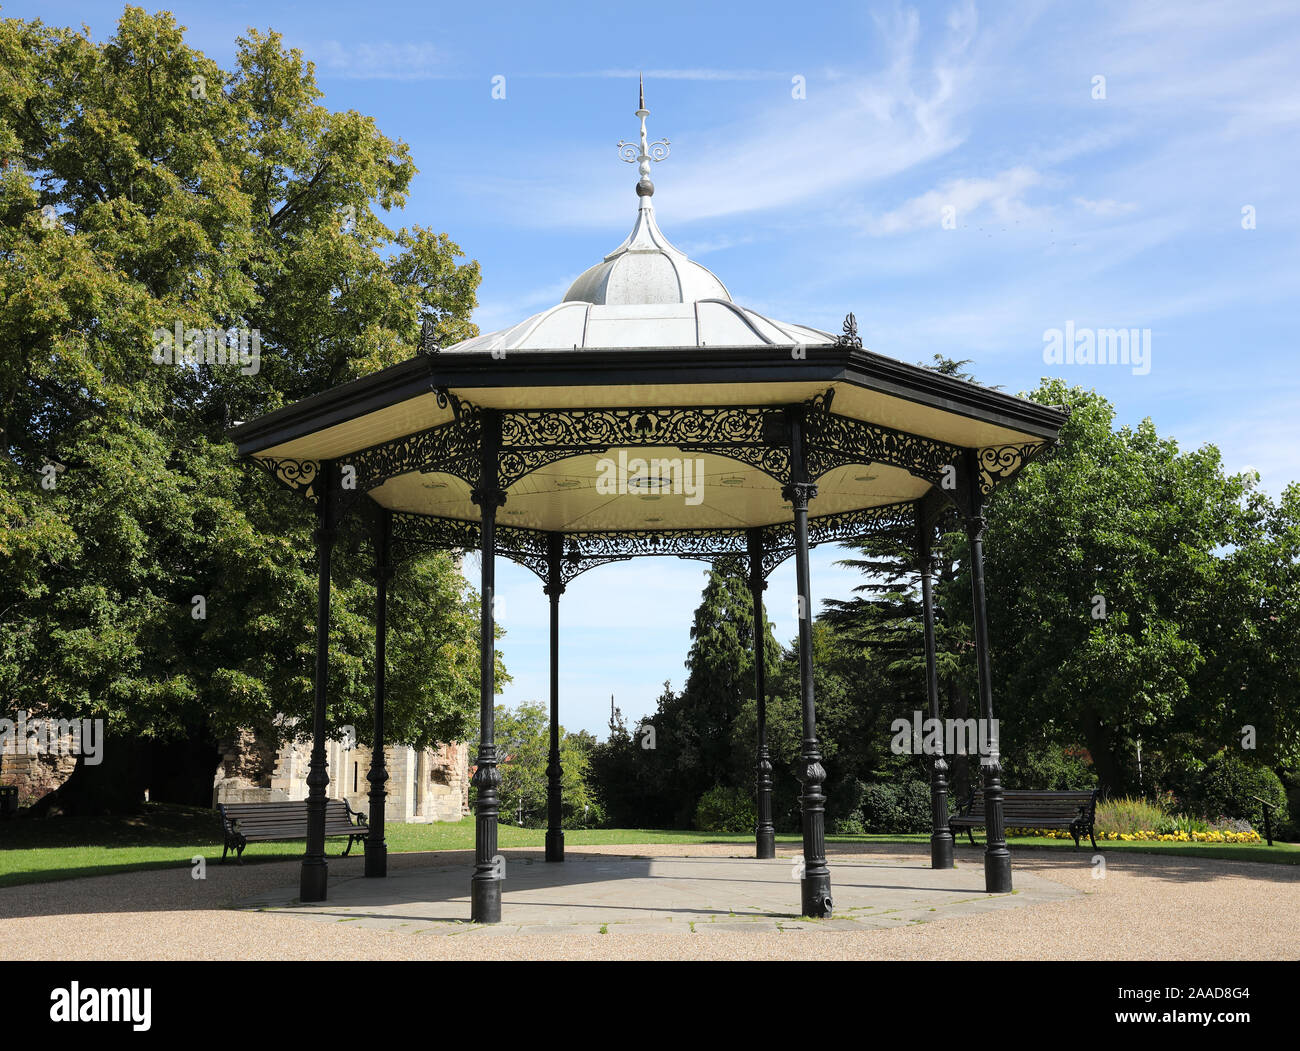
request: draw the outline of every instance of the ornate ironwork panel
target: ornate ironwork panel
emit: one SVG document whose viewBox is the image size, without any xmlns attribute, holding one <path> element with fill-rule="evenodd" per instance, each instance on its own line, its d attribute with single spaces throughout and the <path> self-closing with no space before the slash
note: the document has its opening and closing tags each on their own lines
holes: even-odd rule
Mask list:
<svg viewBox="0 0 1300 1051">
<path fill-rule="evenodd" d="M 481 416 L 477 409 L 470 407 L 463 410 L 456 420 L 376 445 L 341 459 L 340 464 L 345 467 L 351 466 L 356 471 L 356 487 L 362 491 L 369 491 L 396 477 L 413 472 L 440 472 L 454 475 L 473 487 L 479 483 L 480 460 Z"/>
<path fill-rule="evenodd" d="M 633 530 L 568 534 L 564 536 L 564 551 L 561 561 L 561 580 L 565 584 L 595 566 L 645 555 L 673 556 L 715 563 L 747 557 L 747 533 L 741 529 L 680 529 L 663 531 Z M 809 518 L 809 544 L 850 542 L 871 535 L 891 532 L 908 533 L 916 529 L 916 503 L 904 502 Z M 397 512 L 393 516 L 393 538 L 398 544 L 471 551 L 479 549 L 479 525 L 475 522 Z M 548 582 L 547 531 L 501 525 L 497 529 L 497 552 L 532 571 L 544 583 Z M 764 577 L 795 551 L 793 522 L 762 527 Z"/>
<path fill-rule="evenodd" d="M 950 493 L 962 460 L 964 449 L 940 441 L 839 415 L 830 411 L 831 398 L 820 394 L 809 402 L 805 423 L 806 464 L 810 479 L 815 479 L 836 468 L 855 463 L 884 465 L 897 467 Z"/>
<path fill-rule="evenodd" d="M 766 407 L 671 407 L 667 408 L 551 409 L 502 412 L 501 484 L 507 486 L 543 466 L 577 455 L 608 452 L 619 447 L 662 447 L 715 454 L 741 460 L 784 483 L 789 477 L 789 449 L 772 441 L 774 423 L 779 427 L 784 415 L 783 409 Z"/>
<path fill-rule="evenodd" d="M 318 461 L 287 458 L 253 458 L 253 462 L 279 483 L 314 502 L 317 497 L 315 486 L 320 466 Z"/>
<path fill-rule="evenodd" d="M 826 543 L 848 543 L 868 536 L 890 533 L 909 534 L 916 529 L 916 502 L 908 501 L 871 508 L 836 513 L 808 518 L 810 547 Z M 794 526 L 792 522 L 766 526 L 762 530 L 764 576 L 770 575 L 771 571 L 795 552 Z"/>
<path fill-rule="evenodd" d="M 983 448 L 978 451 L 979 487 L 981 495 L 987 497 L 998 487 L 1014 479 L 1028 464 L 1037 460 L 1050 459 L 1055 453 L 1057 446 L 1053 441 L 1040 442 Z"/>
</svg>

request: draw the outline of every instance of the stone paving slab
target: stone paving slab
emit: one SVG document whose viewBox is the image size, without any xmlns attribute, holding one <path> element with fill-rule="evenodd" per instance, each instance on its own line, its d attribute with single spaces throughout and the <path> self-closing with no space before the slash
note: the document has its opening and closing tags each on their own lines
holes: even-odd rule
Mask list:
<svg viewBox="0 0 1300 1051">
<path fill-rule="evenodd" d="M 963 863 L 953 870 L 936 871 L 917 858 L 835 858 L 832 863 L 833 918 L 821 922 L 798 916 L 799 883 L 791 860 L 676 856 L 650 857 L 569 854 L 563 864 L 507 855 L 501 924 L 480 926 L 469 922 L 469 868 L 445 866 L 397 870 L 382 880 L 353 876 L 331 879 L 327 902 L 304 905 L 297 900 L 297 887 L 280 888 L 237 902 L 237 909 L 295 915 L 311 921 L 398 932 L 473 938 L 566 933 L 716 933 L 880 929 L 1018 908 L 1077 897 L 1078 891 L 1031 873 L 1017 871 L 1012 895 L 989 895 L 983 890 L 983 865 Z"/>
</svg>

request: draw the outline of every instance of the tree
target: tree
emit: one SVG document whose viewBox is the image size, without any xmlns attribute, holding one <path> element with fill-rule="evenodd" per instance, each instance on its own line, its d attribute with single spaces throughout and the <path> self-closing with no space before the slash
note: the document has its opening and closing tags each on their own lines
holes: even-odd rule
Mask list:
<svg viewBox="0 0 1300 1051">
<path fill-rule="evenodd" d="M 405 145 L 384 135 L 368 116 L 323 107 L 311 64 L 272 33 L 249 32 L 229 72 L 187 44 L 172 15 L 127 7 L 111 40 L 96 44 L 83 32 L 9 18 L 0 27 L 0 500 L 0 708 L 107 720 L 109 745 L 103 770 L 117 769 L 124 804 L 148 785 L 150 742 L 178 738 L 208 743 L 238 725 L 270 732 L 276 712 L 301 720 L 310 712 L 315 577 L 309 508 L 233 458 L 224 430 L 232 423 L 409 357 L 424 319 L 442 342 L 469 336 L 479 271 L 446 236 L 420 227 L 390 230 L 375 212 L 402 206 L 416 170 Z M 417 557 L 395 580 L 389 711 L 392 740 L 417 744 L 463 734 L 477 676 L 476 603 L 447 557 Z M 331 728 L 366 725 L 371 692 L 372 593 L 363 523 L 353 518 L 341 529 L 331 643 Z M 260 334 L 259 367 L 154 364 L 160 334 L 177 328 Z M 194 795 L 210 792 L 212 766 L 195 774 Z"/>
<path fill-rule="evenodd" d="M 1024 471 L 1013 488 L 993 500 L 986 542 L 987 582 L 995 680 L 995 711 L 1002 721 L 1003 739 L 1014 743 L 1026 731 L 1085 741 L 1100 782 L 1114 793 L 1135 789 L 1135 744 L 1140 738 L 1151 752 L 1181 731 L 1203 738 L 1203 728 L 1221 722 L 1217 712 L 1228 699 L 1204 689 L 1221 657 L 1216 636 L 1226 566 L 1221 550 L 1240 539 L 1250 478 L 1225 475 L 1218 451 L 1210 444 L 1189 453 L 1157 434 L 1149 418 L 1135 427 L 1113 428 L 1114 408 L 1097 394 L 1050 379 L 1030 396 L 1036 400 L 1070 407 L 1059 454 Z M 955 585 L 969 595 L 969 575 Z"/>
<path fill-rule="evenodd" d="M 528 702 L 513 710 L 500 705 L 496 709 L 496 739 L 499 753 L 502 757 L 500 794 L 502 819 L 534 828 L 545 828 L 548 822 L 546 769 L 549 755 L 549 717 L 546 707 L 539 702 Z M 572 828 L 598 824 L 601 814 L 596 799 L 588 786 L 590 736 L 567 734 L 561 726 L 560 731 L 561 784 L 564 826 Z"/>
</svg>

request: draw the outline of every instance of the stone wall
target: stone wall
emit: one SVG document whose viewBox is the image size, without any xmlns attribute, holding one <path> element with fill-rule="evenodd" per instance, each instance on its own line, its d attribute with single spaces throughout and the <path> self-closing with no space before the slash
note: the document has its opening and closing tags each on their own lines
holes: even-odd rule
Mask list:
<svg viewBox="0 0 1300 1051">
<path fill-rule="evenodd" d="M 77 757 L 72 755 L 18 754 L 15 741 L 0 752 L 0 784 L 18 786 L 18 805 L 23 808 L 31 805 L 63 784 L 72 773 L 77 763 Z"/>
<path fill-rule="evenodd" d="M 458 821 L 468 812 L 469 746 L 461 742 L 418 751 L 406 746 L 386 746 L 385 759 L 388 775 L 385 815 L 387 821 L 424 823 L 435 821 Z M 223 757 L 213 785 L 213 803 L 300 800 L 307 797 L 306 777 L 310 767 L 310 740 L 296 738 L 276 750 L 250 732 L 244 732 L 221 743 Z M 341 740 L 327 742 L 326 756 L 330 782 L 326 790 L 329 797 L 346 800 L 353 809 L 368 813 L 371 752 L 368 748 L 349 748 Z"/>
</svg>

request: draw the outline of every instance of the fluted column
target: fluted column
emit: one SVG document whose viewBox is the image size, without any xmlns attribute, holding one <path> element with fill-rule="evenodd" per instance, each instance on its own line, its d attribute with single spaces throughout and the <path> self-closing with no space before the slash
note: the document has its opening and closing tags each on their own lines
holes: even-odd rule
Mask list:
<svg viewBox="0 0 1300 1051">
<path fill-rule="evenodd" d="M 933 574 L 932 541 L 934 527 L 918 504 L 918 565 L 921 581 L 923 613 L 927 695 L 930 718 L 937 722 L 940 718 L 940 709 L 932 578 Z M 932 868 L 944 869 L 953 868 L 953 838 L 949 827 L 947 765 L 941 750 L 933 759 L 931 773 L 932 830 L 931 837 Z"/>
<path fill-rule="evenodd" d="M 756 785 L 757 821 L 755 830 L 757 859 L 775 859 L 775 832 L 772 816 L 773 771 L 767 742 L 766 711 L 765 621 L 763 595 L 766 588 L 762 559 L 763 551 L 761 530 L 751 528 L 747 533 L 749 561 L 749 580 L 753 609 L 755 682 L 757 723 Z"/>
<path fill-rule="evenodd" d="M 800 763 L 802 826 L 804 866 L 801 881 L 801 915 L 820 918 L 830 917 L 832 909 L 830 875 L 825 853 L 825 771 L 817 735 L 812 656 L 812 615 L 809 573 L 808 504 L 817 495 L 817 486 L 808 481 L 804 461 L 801 418 L 795 412 L 791 417 L 791 482 L 783 488 L 783 497 L 792 504 L 795 530 L 795 556 L 799 614 L 799 657 L 803 735 Z"/>
<path fill-rule="evenodd" d="M 562 769 L 559 745 L 559 676 L 558 667 L 559 647 L 559 600 L 565 589 L 561 571 L 563 534 L 551 533 L 548 537 L 548 579 L 545 590 L 550 602 L 550 740 L 547 768 L 547 803 L 548 825 L 545 840 L 545 861 L 561 863 L 564 859 L 564 835 L 562 827 Z"/>
<path fill-rule="evenodd" d="M 331 556 L 337 528 L 337 467 L 331 460 L 320 463 L 316 484 L 318 524 L 314 534 L 318 557 L 318 574 L 317 637 L 312 731 L 313 742 L 307 778 L 307 836 L 300 876 L 300 901 L 305 902 L 325 901 L 327 896 L 328 866 L 325 855 L 326 788 L 329 782 L 326 753 L 326 711 L 329 646 Z"/>
<path fill-rule="evenodd" d="M 499 798 L 500 775 L 495 744 L 494 704 L 495 698 L 495 629 L 494 606 L 495 528 L 497 510 L 507 499 L 499 484 L 500 416 L 487 410 L 482 417 L 482 436 L 479 485 L 473 490 L 472 500 L 480 509 L 481 586 L 480 651 L 480 743 L 473 783 L 476 788 L 476 816 L 475 869 L 471 881 L 471 921 L 478 923 L 495 923 L 501 920 L 501 880 L 504 874 L 497 865 Z"/>
<path fill-rule="evenodd" d="M 385 838 L 385 812 L 388 774 L 386 769 L 385 724 L 387 598 L 388 581 L 391 577 L 391 511 L 380 506 L 377 510 L 374 528 L 376 597 L 375 601 L 376 623 L 375 650 L 374 733 L 371 764 L 367 778 L 370 786 L 368 832 L 365 842 L 365 877 L 385 877 L 387 873 L 387 854 Z"/>
</svg>

